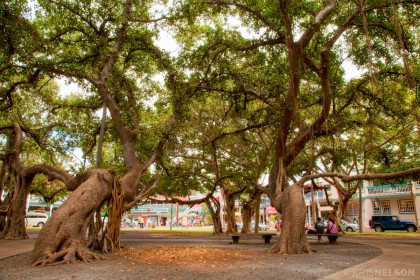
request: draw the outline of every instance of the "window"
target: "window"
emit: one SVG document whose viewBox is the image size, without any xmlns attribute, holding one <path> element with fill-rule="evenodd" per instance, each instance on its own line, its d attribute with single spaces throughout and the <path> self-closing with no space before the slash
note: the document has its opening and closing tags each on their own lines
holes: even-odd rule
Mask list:
<svg viewBox="0 0 420 280">
<path fill-rule="evenodd" d="M 416 181 L 415 184 L 417 189 L 420 189 L 420 181 Z"/>
<path fill-rule="evenodd" d="M 347 205 L 346 210 L 345 208 L 344 216 L 350 216 L 351 214 L 350 210 L 351 212 L 351 205 Z"/>
<path fill-rule="evenodd" d="M 354 204 L 349 204 L 347 210 L 347 215 L 350 216 L 358 216 L 359 214 L 359 204 L 357 203 L 352 203 Z"/>
<path fill-rule="evenodd" d="M 372 201 L 373 209 L 374 216 L 375 215 L 379 215 L 381 214 L 381 210 L 380 206 L 379 201 Z"/>
<path fill-rule="evenodd" d="M 399 213 L 414 213 L 414 208 L 413 201 L 411 200 L 399 200 L 398 203 L 399 209 Z"/>
<path fill-rule="evenodd" d="M 383 201 L 381 202 L 382 206 L 382 211 L 384 215 L 389 214 L 391 214 L 390 203 L 390 201 L 386 200 L 388 201 Z"/>
</svg>

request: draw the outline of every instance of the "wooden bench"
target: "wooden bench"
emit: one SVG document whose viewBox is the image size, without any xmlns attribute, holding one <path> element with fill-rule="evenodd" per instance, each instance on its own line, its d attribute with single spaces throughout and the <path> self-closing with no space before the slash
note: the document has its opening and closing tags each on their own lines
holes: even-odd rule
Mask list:
<svg viewBox="0 0 420 280">
<path fill-rule="evenodd" d="M 321 233 L 323 234 L 317 233 L 313 233 L 311 234 L 307 234 L 307 236 L 314 236 L 318 237 L 319 236 L 327 236 L 325 237 L 331 236 L 335 236 L 338 238 L 334 240 L 330 240 L 329 238 L 329 244 L 335 244 L 337 243 L 337 239 L 343 235 L 344 234 L 333 234 Z"/>
<path fill-rule="evenodd" d="M 269 233 L 265 233 L 261 235 L 264 240 L 265 244 L 270 244 L 270 241 L 273 235 L 277 235 L 275 234 Z M 240 235 L 231 235 L 232 240 L 232 244 L 237 244 L 239 243 Z"/>
<path fill-rule="evenodd" d="M 233 244 L 238 244 L 240 236 L 238 235 L 232 235 L 231 238 L 232 236 Z"/>
<path fill-rule="evenodd" d="M 265 244 L 270 244 L 270 241 L 273 235 L 275 235 L 277 234 L 265 233 L 261 235 L 263 236 L 262 237 L 264 240 Z"/>
</svg>

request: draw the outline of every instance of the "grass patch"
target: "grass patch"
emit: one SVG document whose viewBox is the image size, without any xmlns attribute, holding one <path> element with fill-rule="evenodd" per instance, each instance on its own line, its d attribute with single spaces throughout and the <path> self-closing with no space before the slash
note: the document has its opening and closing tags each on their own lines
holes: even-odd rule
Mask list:
<svg viewBox="0 0 420 280">
<path fill-rule="evenodd" d="M 416 232 L 403 232 L 405 231 L 399 232 L 388 232 L 384 231 L 386 232 L 366 232 L 362 233 L 354 232 L 346 232 L 346 234 L 353 235 L 402 235 L 404 236 L 409 235 L 416 236 L 420 236 L 420 233 Z"/>
<path fill-rule="evenodd" d="M 362 233 L 354 232 L 347 232 L 346 234 L 347 236 L 356 237 L 377 238 L 387 238 L 391 239 L 396 238 L 405 238 L 409 239 L 413 238 L 417 239 L 420 238 L 420 233 L 416 232 L 412 233 L 413 232 L 388 232 L 384 231 L 386 232 L 366 232 Z"/>
</svg>

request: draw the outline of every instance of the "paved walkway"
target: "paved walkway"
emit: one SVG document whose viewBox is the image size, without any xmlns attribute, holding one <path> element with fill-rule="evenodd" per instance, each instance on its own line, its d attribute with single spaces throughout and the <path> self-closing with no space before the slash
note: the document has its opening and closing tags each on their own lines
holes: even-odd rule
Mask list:
<svg viewBox="0 0 420 280">
<path fill-rule="evenodd" d="M 10 240 L 0 239 L 0 259 L 2 259 L 19 254 L 27 252 L 32 251 L 34 247 L 36 239 L 34 238 L 30 238 L 32 239 L 16 240 Z"/>
<path fill-rule="evenodd" d="M 345 241 L 374 246 L 380 248 L 384 253 L 375 258 L 366 262 L 324 277 L 322 280 L 349 279 L 366 279 L 370 280 L 381 279 L 399 279 L 420 279 L 420 243 L 418 239 L 404 241 L 400 239 L 399 241 L 385 240 L 362 240 L 355 238 L 350 238 Z M 34 246 L 36 238 L 31 237 L 31 239 L 21 240 L 8 240 L 0 239 L 0 259 L 27 252 L 32 250 Z"/>
<path fill-rule="evenodd" d="M 419 240 L 403 242 L 400 240 L 396 242 L 388 239 L 384 240 L 361 240 L 354 238 L 345 241 L 374 246 L 382 250 L 382 254 L 375 258 L 363 263 L 327 276 L 320 279 L 325 280 L 348 279 L 356 280 L 363 279 L 375 280 L 378 279 L 394 279 L 398 280 L 405 279 L 420 279 L 420 244 Z"/>
</svg>

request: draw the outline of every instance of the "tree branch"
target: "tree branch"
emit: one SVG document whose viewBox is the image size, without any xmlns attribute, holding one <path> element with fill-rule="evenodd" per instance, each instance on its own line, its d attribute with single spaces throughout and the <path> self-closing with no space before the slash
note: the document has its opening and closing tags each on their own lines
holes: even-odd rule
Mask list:
<svg viewBox="0 0 420 280">
<path fill-rule="evenodd" d="M 415 177 L 420 175 L 420 167 L 416 167 L 418 168 L 413 168 L 402 171 L 388 173 L 366 174 L 349 175 L 341 173 L 328 173 L 330 172 L 319 174 L 314 174 L 305 176 L 301 178 L 298 182 L 298 184 L 303 186 L 303 183 L 310 180 L 318 178 L 327 177 L 335 177 L 339 178 L 344 182 L 350 182 L 360 180 L 369 180 L 382 179 L 386 180 L 403 178 L 410 177 Z"/>
</svg>

